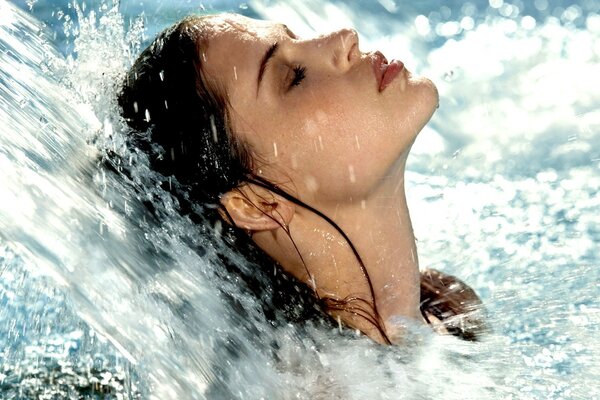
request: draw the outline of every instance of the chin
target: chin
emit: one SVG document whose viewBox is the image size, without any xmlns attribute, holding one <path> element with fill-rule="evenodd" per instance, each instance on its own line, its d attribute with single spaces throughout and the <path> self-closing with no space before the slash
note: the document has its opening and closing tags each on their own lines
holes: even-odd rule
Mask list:
<svg viewBox="0 0 600 400">
<path fill-rule="evenodd" d="M 415 92 L 416 97 L 415 102 L 418 108 L 417 113 L 421 120 L 417 123 L 418 129 L 415 135 L 415 138 L 424 126 L 425 126 L 439 106 L 439 94 L 436 86 L 431 80 L 425 77 L 419 77 L 414 79 L 416 94 Z"/>
</svg>

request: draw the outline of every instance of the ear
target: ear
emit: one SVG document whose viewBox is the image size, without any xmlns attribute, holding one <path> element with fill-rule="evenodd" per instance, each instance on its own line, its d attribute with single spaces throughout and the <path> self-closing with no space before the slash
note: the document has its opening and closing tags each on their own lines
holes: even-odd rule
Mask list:
<svg viewBox="0 0 600 400">
<path fill-rule="evenodd" d="M 224 220 L 240 228 L 253 231 L 266 231 L 278 229 L 289 224 L 295 212 L 295 207 L 293 203 L 265 189 L 252 184 L 247 184 L 240 187 L 233 189 L 221 196 L 220 203 L 226 209 L 227 213 L 220 210 L 221 215 Z"/>
</svg>

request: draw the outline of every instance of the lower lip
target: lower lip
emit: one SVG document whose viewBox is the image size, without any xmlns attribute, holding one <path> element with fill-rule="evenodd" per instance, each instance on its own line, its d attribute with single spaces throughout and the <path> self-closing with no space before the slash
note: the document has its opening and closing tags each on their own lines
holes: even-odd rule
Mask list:
<svg viewBox="0 0 600 400">
<path fill-rule="evenodd" d="M 396 60 L 392 60 L 385 69 L 379 89 L 379 92 L 383 91 L 398 75 L 404 68 L 404 64 L 400 61 Z"/>
</svg>

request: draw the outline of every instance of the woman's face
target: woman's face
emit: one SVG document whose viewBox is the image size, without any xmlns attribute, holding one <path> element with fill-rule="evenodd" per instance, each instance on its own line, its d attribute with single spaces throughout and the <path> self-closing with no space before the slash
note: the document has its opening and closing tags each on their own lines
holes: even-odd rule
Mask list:
<svg viewBox="0 0 600 400">
<path fill-rule="evenodd" d="M 228 14 L 208 18 L 208 39 L 201 45 L 202 71 L 205 79 L 223 89 L 230 104 L 229 115 L 234 134 L 249 145 L 257 162 L 254 172 L 278 184 L 283 184 L 304 201 L 316 204 L 338 204 L 349 200 L 366 199 L 386 177 L 403 168 L 406 156 L 417 134 L 430 118 L 438 104 L 437 90 L 429 79 L 417 78 L 404 69 L 380 92 L 381 74 L 376 62 L 381 62 L 380 54 L 360 52 L 356 31 L 346 29 L 314 38 L 298 38 L 283 25 Z"/>
</svg>

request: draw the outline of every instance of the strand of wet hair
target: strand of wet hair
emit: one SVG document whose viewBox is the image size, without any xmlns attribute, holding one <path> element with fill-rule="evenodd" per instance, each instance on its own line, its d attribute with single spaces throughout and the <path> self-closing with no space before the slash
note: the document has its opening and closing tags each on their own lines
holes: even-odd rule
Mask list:
<svg viewBox="0 0 600 400">
<path fill-rule="evenodd" d="M 359 263 L 361 271 L 367 282 L 372 300 L 372 306 L 376 321 L 375 323 L 367 318 L 378 330 L 387 344 L 392 344 L 382 325 L 381 317 L 378 311 L 373 286 L 364 263 L 353 243 L 342 229 L 329 217 L 320 211 L 289 194 L 274 184 L 265 179 L 254 174 L 250 174 L 247 178 L 247 183 L 252 183 L 271 191 L 296 204 L 312 212 L 323 219 L 338 231 L 349 245 L 355 257 Z"/>
<path fill-rule="evenodd" d="M 385 340 L 387 344 L 391 344 L 379 321 L 380 316 L 375 306 L 373 292 L 371 292 L 373 299 L 372 305 L 367 300 L 357 297 L 352 297 L 348 296 L 342 300 L 335 299 L 328 296 L 322 297 L 319 295 L 317 286 L 313 276 L 310 271 L 290 232 L 288 227 L 284 225 L 274 217 L 255 205 L 244 192 L 238 192 L 249 201 L 259 211 L 264 215 L 272 220 L 280 226 L 288 236 L 300 258 L 308 276 L 312 279 L 313 288 L 313 292 L 318 300 L 329 310 L 346 311 L 363 318 L 376 327 Z M 259 186 L 279 194 L 289 196 L 288 199 L 301 206 L 310 209 L 318 215 L 323 213 L 321 213 L 290 195 L 284 192 L 279 188 L 274 186 L 272 183 L 265 180 L 264 184 L 262 183 L 250 181 L 247 183 L 254 183 Z M 367 304 L 372 310 L 372 312 L 359 306 L 350 306 L 351 301 L 361 301 Z M 369 285 L 371 283 L 365 268 L 363 273 Z M 332 221 L 327 221 L 340 231 L 342 230 Z M 228 218 L 233 221 L 227 210 L 224 210 Z M 362 263 L 360 256 L 355 252 L 357 259 Z M 346 239 L 352 247 L 353 245 L 346 235 Z M 324 219 L 328 219 L 325 215 L 320 215 Z M 342 236 L 345 233 L 341 232 Z"/>
<path fill-rule="evenodd" d="M 352 297 L 348 300 L 349 296 L 341 300 L 335 299 L 328 296 L 321 296 L 314 276 L 310 271 L 306 262 L 296 243 L 291 234 L 290 227 L 278 220 L 272 215 L 268 213 L 253 203 L 249 197 L 242 191 L 238 190 L 238 193 L 246 199 L 255 208 L 266 217 L 270 219 L 274 222 L 286 233 L 299 257 L 309 279 L 314 294 L 318 300 L 324 304 L 327 308 L 341 310 L 343 309 L 339 306 L 343 304 L 348 304 L 352 301 L 359 300 L 368 304 L 366 305 L 372 306 L 368 301 L 358 297 Z M 360 315 L 375 325 L 377 324 L 369 314 L 369 310 L 360 309 L 369 315 L 368 318 L 361 314 Z M 232 217 L 225 207 L 220 207 L 223 209 L 230 221 L 233 221 Z M 263 200 L 267 201 L 267 199 L 255 193 L 259 197 Z M 276 211 L 279 216 L 282 217 L 278 210 Z M 331 304 L 336 304 L 335 309 Z M 353 313 L 359 315 L 356 311 Z"/>
<path fill-rule="evenodd" d="M 314 276 L 310 271 L 298 247 L 292 237 L 289 226 L 284 224 L 252 202 L 252 200 L 245 193 L 240 190 L 236 188 L 239 194 L 245 198 L 250 204 L 266 217 L 270 219 L 274 222 L 286 233 L 293 245 L 304 267 L 308 277 L 313 286 L 312 288 L 314 292 L 319 300 L 321 299 L 320 295 L 318 294 L 318 290 Z M 224 206 L 219 206 L 224 211 L 231 222 L 233 223 L 231 216 Z M 256 195 L 266 202 L 268 200 L 253 191 Z M 277 211 L 276 212 L 282 219 L 282 215 Z"/>
<path fill-rule="evenodd" d="M 269 218 L 282 228 L 289 238 L 295 249 L 299 257 L 312 284 L 313 292 L 319 302 L 329 311 L 345 311 L 355 315 L 364 319 L 377 328 L 380 333 L 385 337 L 378 324 L 377 318 L 373 315 L 375 311 L 369 311 L 369 309 L 349 304 L 354 301 L 360 301 L 366 303 L 372 310 L 373 306 L 367 300 L 354 296 L 348 296 L 344 299 L 340 300 L 327 296 L 321 297 L 319 294 L 317 284 L 304 259 L 299 249 L 291 235 L 290 227 L 285 225 L 253 203 L 247 195 L 241 191 L 237 191 L 260 212 L 265 216 Z M 233 224 L 233 219 L 225 207 L 220 207 Z M 265 201 L 267 200 L 259 195 Z"/>
</svg>

